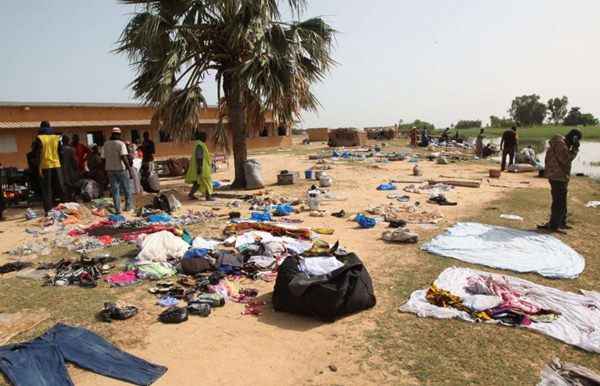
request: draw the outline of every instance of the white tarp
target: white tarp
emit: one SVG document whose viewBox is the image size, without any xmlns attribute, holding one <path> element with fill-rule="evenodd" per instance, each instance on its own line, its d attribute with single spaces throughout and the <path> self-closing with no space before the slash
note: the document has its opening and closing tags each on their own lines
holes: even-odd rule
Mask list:
<svg viewBox="0 0 600 386">
<path fill-rule="evenodd" d="M 536 284 L 532 282 L 509 276 L 500 275 L 482 271 L 453 267 L 443 271 L 434 283 L 438 288 L 448 291 L 462 299 L 466 299 L 472 296 L 465 288 L 469 278 L 480 276 L 506 281 L 511 288 L 521 293 L 521 299 L 544 309 L 555 311 L 560 314 L 557 319 L 549 323 L 535 322 L 523 327 L 535 330 L 564 342 L 595 353 L 600 353 L 600 293 L 581 290 L 581 294 L 562 291 L 557 289 Z M 428 302 L 426 298 L 427 289 L 416 291 L 412 293 L 408 302 L 400 307 L 400 311 L 416 314 L 420 317 L 429 317 L 441 319 L 455 318 L 472 322 L 474 321 L 468 313 L 454 308 L 442 308 Z"/>
<path fill-rule="evenodd" d="M 181 258 L 189 248 L 191 246 L 181 238 L 168 231 L 161 231 L 146 236 L 142 238 L 138 239 L 138 245 L 141 249 L 141 250 L 137 257 L 139 260 L 154 261 L 165 261 L 170 257 Z"/>
<path fill-rule="evenodd" d="M 519 272 L 534 272 L 546 277 L 555 278 L 576 278 L 582 273 L 585 267 L 585 259 L 578 253 L 558 239 L 550 235 L 533 232 L 476 223 L 458 223 L 423 246 L 422 249 L 431 253 L 443 256 L 450 257 L 466 262 Z"/>
</svg>

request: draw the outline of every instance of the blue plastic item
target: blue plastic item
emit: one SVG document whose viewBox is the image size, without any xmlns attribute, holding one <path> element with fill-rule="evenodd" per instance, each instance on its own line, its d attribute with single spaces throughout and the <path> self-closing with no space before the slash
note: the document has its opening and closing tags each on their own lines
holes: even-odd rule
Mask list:
<svg viewBox="0 0 600 386">
<path fill-rule="evenodd" d="M 283 204 L 277 205 L 275 206 L 274 215 L 277 216 L 287 216 L 294 212 L 294 211 L 293 207 L 289 204 L 285 203 L 287 204 Z"/>
<path fill-rule="evenodd" d="M 362 214 L 358 214 L 355 218 L 354 220 L 358 223 L 360 227 L 366 229 L 373 228 L 376 224 L 376 220 L 372 218 L 365 216 Z"/>
<path fill-rule="evenodd" d="M 222 187 L 224 185 L 219 181 L 213 181 L 212 183 L 213 189 L 217 189 Z"/>
<path fill-rule="evenodd" d="M 305 179 L 310 179 L 308 180 L 314 179 L 314 171 L 312 170 L 306 170 L 305 173 Z"/>
<path fill-rule="evenodd" d="M 261 222 L 267 222 L 272 221 L 272 217 L 271 217 L 270 213 L 266 212 L 252 212 L 251 215 L 250 219 L 254 221 Z"/>
<path fill-rule="evenodd" d="M 153 223 L 168 223 L 172 222 L 172 217 L 165 213 L 159 213 L 161 214 L 156 214 L 148 216 L 147 221 Z"/>
<path fill-rule="evenodd" d="M 108 220 L 112 222 L 118 223 L 125 222 L 126 220 L 124 216 L 116 214 L 112 214 L 108 216 Z"/>
<path fill-rule="evenodd" d="M 208 255 L 209 251 L 208 249 L 200 248 L 191 248 L 184 254 L 183 258 L 185 259 L 203 257 L 207 255 Z"/>
<path fill-rule="evenodd" d="M 382 191 L 387 191 L 396 190 L 397 188 L 394 184 L 390 183 L 383 183 L 385 184 L 380 184 L 377 188 L 377 190 Z"/>
</svg>

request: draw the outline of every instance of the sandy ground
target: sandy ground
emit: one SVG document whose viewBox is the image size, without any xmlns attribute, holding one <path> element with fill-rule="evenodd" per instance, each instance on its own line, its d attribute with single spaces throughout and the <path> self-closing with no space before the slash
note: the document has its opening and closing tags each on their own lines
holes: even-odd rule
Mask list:
<svg viewBox="0 0 600 386">
<path fill-rule="evenodd" d="M 380 305 L 368 311 L 344 318 L 332 324 L 324 324 L 314 320 L 293 315 L 276 313 L 267 305 L 264 314 L 258 317 L 241 315 L 242 305 L 230 303 L 214 312 L 209 318 L 191 318 L 188 322 L 178 325 L 164 325 L 157 322 L 150 327 L 143 346 L 127 350 L 150 361 L 167 366 L 169 370 L 155 385 L 284 385 L 377 384 L 393 382 L 382 371 L 363 368 L 360 360 L 369 353 L 369 347 L 362 334 L 377 320 Z M 364 211 L 368 206 L 390 203 L 387 192 L 376 191 L 376 186 L 390 179 L 412 179 L 412 164 L 402 161 L 373 165 L 337 164 L 327 173 L 333 177 L 332 192 L 344 200 L 325 203 L 323 207 L 331 212 L 344 209 L 348 212 Z M 304 220 L 303 226 L 327 226 L 335 229 L 335 235 L 324 237 L 329 241 L 339 240 L 344 247 L 355 252 L 362 258 L 373 278 L 376 295 L 385 283 L 386 267 L 392 258 L 407 262 L 418 258 L 413 252 L 407 253 L 405 246 L 385 244 L 379 237 L 387 224 L 378 224 L 376 228 L 369 230 L 358 229 L 355 223 L 334 217 L 312 218 L 307 213 L 294 216 Z M 437 165 L 433 162 L 424 161 L 420 164 L 426 178 L 438 178 L 442 175 L 469 178 L 484 178 L 480 188 L 458 188 L 448 194 L 448 199 L 460 203 L 455 207 L 443 207 L 427 204 L 427 195 L 410 193 L 411 201 L 419 200 L 426 209 L 440 212 L 444 217 L 439 229 L 485 207 L 487 203 L 499 197 L 509 188 L 490 186 L 486 177 L 491 164 L 463 164 Z M 293 186 L 276 186 L 276 176 L 281 168 L 301 172 L 315 164 L 307 156 L 287 153 L 253 156 L 262 163 L 262 175 L 273 193 L 299 197 L 304 195 L 311 183 L 304 180 Z M 22 210 L 12 210 L 7 213 L 11 220 L 0 225 L 0 250 L 6 250 L 28 238 L 23 231 L 27 223 L 22 218 Z M 123 383 L 85 371 L 73 370 L 72 374 L 76 385 L 117 385 Z M 526 175 L 504 174 L 501 179 L 492 182 L 509 186 L 546 186 L 546 181 Z M 260 289 L 262 299 L 270 301 L 272 284 L 262 283 L 248 284 Z M 215 179 L 231 178 L 233 170 L 215 174 Z M 186 208 L 203 206 L 203 202 L 184 201 Z M 121 325 L 125 329 L 136 328 L 134 319 Z M 423 232 L 418 226 L 410 226 L 416 233 Z M 378 297 L 379 305 L 389 300 Z M 181 181 L 171 181 L 166 184 L 174 186 Z M 337 371 L 331 371 L 330 365 L 337 367 Z M 229 210 L 223 207 L 222 214 Z M 397 184 L 402 188 L 408 184 Z M 529 184 L 521 184 L 525 179 Z"/>
</svg>

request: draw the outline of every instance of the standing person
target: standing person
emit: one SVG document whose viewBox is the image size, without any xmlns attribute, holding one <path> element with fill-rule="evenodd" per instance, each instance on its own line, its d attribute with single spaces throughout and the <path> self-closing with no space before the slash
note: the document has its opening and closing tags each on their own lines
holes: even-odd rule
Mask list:
<svg viewBox="0 0 600 386">
<path fill-rule="evenodd" d="M 479 134 L 476 139 L 475 146 L 475 153 L 478 157 L 483 158 L 483 150 L 484 146 L 483 145 L 484 133 L 484 129 L 481 129 Z"/>
<path fill-rule="evenodd" d="M 90 154 L 87 159 L 86 163 L 88 171 L 87 176 L 98 183 L 102 193 L 106 190 L 108 183 L 108 179 L 107 174 L 105 168 L 105 163 L 101 156 L 99 147 L 96 144 L 92 149 Z"/>
<path fill-rule="evenodd" d="M 193 185 L 188 195 L 190 199 L 196 199 L 195 194 L 198 190 L 205 195 L 206 201 L 212 201 L 215 199 L 211 197 L 213 190 L 211 174 L 211 155 L 209 152 L 205 143 L 206 139 L 206 134 L 202 132 L 197 132 L 195 135 L 196 143 L 191 158 L 189 167 L 185 178 L 185 182 Z"/>
<path fill-rule="evenodd" d="M 550 141 L 550 146 L 546 153 L 545 162 L 545 176 L 548 178 L 551 188 L 552 203 L 550 221 L 543 225 L 538 226 L 538 228 L 549 230 L 553 232 L 560 232 L 564 229 L 570 229 L 566 222 L 567 210 L 568 182 L 570 178 L 572 162 L 578 154 L 580 141 L 582 138 L 581 130 L 573 129 L 564 137 L 560 135 L 555 135 Z"/>
<path fill-rule="evenodd" d="M 429 146 L 429 144 L 430 140 L 428 131 L 426 127 L 423 127 L 421 130 L 421 136 L 419 146 L 421 147 L 425 147 Z"/>
<path fill-rule="evenodd" d="M 108 176 L 110 182 L 114 205 L 117 214 L 121 214 L 120 190 L 122 189 L 125 194 L 125 211 L 131 211 L 133 208 L 133 199 L 130 180 L 130 176 L 132 176 L 131 166 L 129 160 L 127 147 L 121 139 L 121 129 L 117 127 L 113 128 L 110 140 L 105 143 L 103 148 L 104 152 L 105 166 Z"/>
<path fill-rule="evenodd" d="M 514 164 L 515 160 L 515 156 L 518 149 L 518 144 L 517 127 L 513 126 L 510 130 L 506 130 L 503 134 L 501 139 L 500 148 L 502 152 L 501 170 L 505 172 L 506 166 L 506 158 L 509 157 L 509 166 Z"/>
<path fill-rule="evenodd" d="M 41 178 L 41 191 L 44 210 L 46 215 L 53 208 L 55 198 L 63 198 L 63 179 L 60 158 L 61 150 L 60 136 L 54 134 L 49 122 L 41 121 L 39 133 L 36 139 L 32 145 L 33 158 L 35 159 L 34 163 L 38 168 L 37 172 Z"/>
<path fill-rule="evenodd" d="M 72 137 L 72 147 L 74 148 L 76 156 L 78 169 L 80 173 L 85 173 L 85 166 L 87 158 L 92 151 L 84 144 L 80 143 L 80 139 L 78 134 L 74 134 Z"/>
<path fill-rule="evenodd" d="M 417 143 L 418 131 L 416 127 L 414 127 L 410 130 L 409 134 L 410 140 L 410 146 L 413 147 L 417 147 Z"/>
<path fill-rule="evenodd" d="M 65 135 L 62 138 L 62 160 L 61 164 L 65 190 L 67 200 L 73 200 L 75 195 L 74 193 L 78 187 L 79 177 L 80 179 L 76 150 L 71 144 L 69 137 Z"/>
<path fill-rule="evenodd" d="M 138 148 L 142 153 L 142 164 L 140 172 L 142 181 L 143 180 L 147 179 L 154 170 L 154 164 L 155 144 L 150 138 L 149 132 L 143 132 L 143 140 L 142 145 Z"/>
</svg>

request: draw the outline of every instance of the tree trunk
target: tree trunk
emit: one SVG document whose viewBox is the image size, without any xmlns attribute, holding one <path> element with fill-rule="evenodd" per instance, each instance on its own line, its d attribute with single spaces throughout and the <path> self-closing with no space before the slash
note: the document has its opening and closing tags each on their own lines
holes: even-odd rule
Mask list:
<svg viewBox="0 0 600 386">
<path fill-rule="evenodd" d="M 232 188 L 242 189 L 246 188 L 246 182 L 244 170 L 244 163 L 247 159 L 247 148 L 246 137 L 247 129 L 245 124 L 245 120 L 241 86 L 238 75 L 234 74 L 224 78 L 224 86 L 225 96 L 227 103 L 229 122 L 229 127 L 233 135 L 233 147 L 235 174 L 235 178 L 232 184 Z"/>
</svg>

